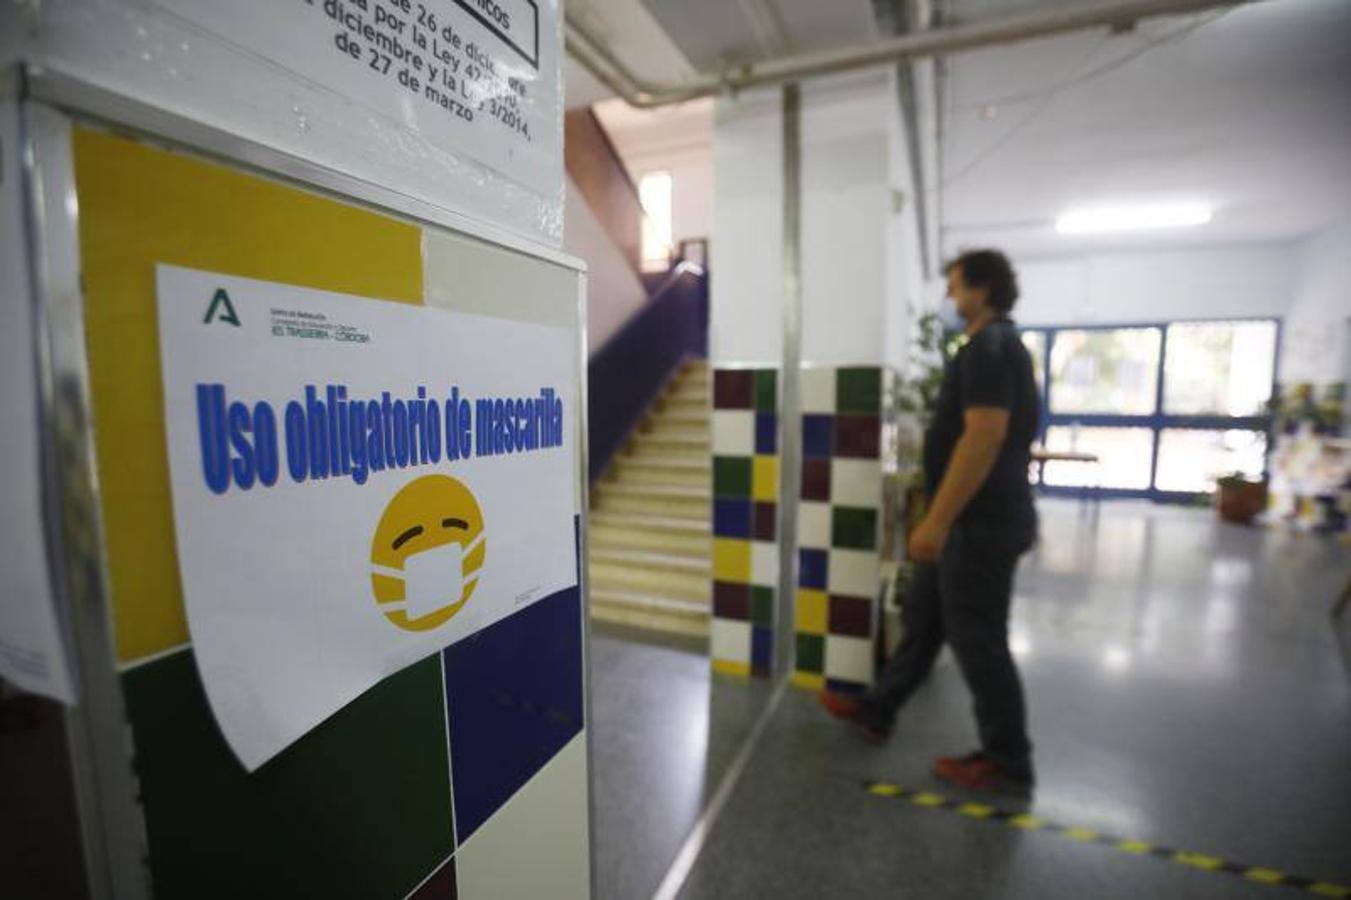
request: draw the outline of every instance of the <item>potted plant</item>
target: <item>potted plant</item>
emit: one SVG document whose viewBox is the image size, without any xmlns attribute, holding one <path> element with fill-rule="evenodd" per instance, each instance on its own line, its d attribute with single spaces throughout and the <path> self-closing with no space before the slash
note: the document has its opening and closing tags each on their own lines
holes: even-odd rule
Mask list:
<svg viewBox="0 0 1351 900">
<path fill-rule="evenodd" d="M 1217 478 L 1217 491 L 1216 506 L 1218 514 L 1223 521 L 1246 525 L 1251 524 L 1255 517 L 1266 508 L 1266 482 L 1249 480 L 1243 472 L 1236 472 Z"/>
</svg>

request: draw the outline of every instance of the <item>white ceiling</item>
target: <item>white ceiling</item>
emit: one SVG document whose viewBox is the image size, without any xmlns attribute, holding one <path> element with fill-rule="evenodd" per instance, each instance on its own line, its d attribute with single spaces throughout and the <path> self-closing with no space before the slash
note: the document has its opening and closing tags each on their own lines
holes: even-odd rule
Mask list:
<svg viewBox="0 0 1351 900">
<path fill-rule="evenodd" d="M 1299 238 L 1351 215 L 1351 4 L 1342 0 L 1274 0 L 1217 13 L 1149 20 L 1129 34 L 1084 33 L 953 56 L 946 60 L 942 217 L 945 250 L 994 243 L 1022 256 L 1064 255 L 1089 250 Z M 1066 238 L 1052 232 L 1054 217 L 1068 207 L 1176 200 L 1201 200 L 1215 207 L 1215 221 L 1204 227 L 1133 237 Z M 957 0 L 948 7 L 958 18 L 975 17 L 1011 6 L 994 0 Z"/>
<path fill-rule="evenodd" d="M 1351 216 L 1351 3 L 1346 0 L 1268 0 L 1224 12 L 1149 20 L 1126 34 L 1110 35 L 1105 29 L 949 56 L 943 60 L 942 219 L 944 252 L 982 244 L 998 245 L 1021 257 L 1069 255 L 1087 251 L 1297 239 Z M 587 23 L 642 78 L 677 81 L 694 67 L 708 69 L 772 55 L 866 41 L 877 34 L 869 0 L 568 0 L 569 14 Z M 1215 206 L 1215 221 L 1204 227 L 1132 237 L 1066 238 L 1052 231 L 1055 216 L 1069 207 L 1173 200 L 1202 200 Z M 670 142 L 686 116 L 679 112 L 628 115 L 610 106 L 604 118 L 618 130 L 616 144 L 643 144 L 646 127 Z M 937 4 L 946 21 L 962 21 L 1074 0 L 946 0 Z M 569 106 L 602 98 L 606 91 L 569 70 Z M 693 141 L 708 133 L 707 112 L 688 117 Z"/>
</svg>

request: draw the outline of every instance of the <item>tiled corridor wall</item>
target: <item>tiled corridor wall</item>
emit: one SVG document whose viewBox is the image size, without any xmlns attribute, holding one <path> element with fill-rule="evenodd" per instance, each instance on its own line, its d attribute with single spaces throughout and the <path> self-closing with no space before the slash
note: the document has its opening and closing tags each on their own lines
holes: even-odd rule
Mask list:
<svg viewBox="0 0 1351 900">
<path fill-rule="evenodd" d="M 872 681 L 883 524 L 884 429 L 896 379 L 888 368 L 866 367 L 807 367 L 801 375 L 803 468 L 798 515 L 798 581 L 794 622 L 796 661 L 793 682 L 804 688 L 857 692 Z M 714 669 L 727 673 L 765 675 L 771 670 L 779 554 L 776 522 L 779 461 L 776 369 L 717 369 L 713 378 L 713 608 L 711 648 Z"/>
<path fill-rule="evenodd" d="M 777 371 L 773 369 L 719 369 L 714 371 L 712 439 L 713 469 L 713 606 L 710 633 L 712 664 L 716 671 L 741 675 L 769 675 L 772 661 L 775 597 L 779 566 L 777 522 L 779 475 L 777 393 Z"/>
<path fill-rule="evenodd" d="M 879 367 L 810 367 L 802 370 L 803 466 L 798 516 L 799 568 L 796 614 L 796 662 L 793 682 L 803 688 L 857 692 L 872 681 L 877 592 L 879 583 L 882 488 L 883 369 Z"/>
</svg>

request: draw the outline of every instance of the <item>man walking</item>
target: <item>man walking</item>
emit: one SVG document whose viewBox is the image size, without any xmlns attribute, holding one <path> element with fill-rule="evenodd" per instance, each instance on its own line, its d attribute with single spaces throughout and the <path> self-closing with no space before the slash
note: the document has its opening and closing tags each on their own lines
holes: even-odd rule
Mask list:
<svg viewBox="0 0 1351 900">
<path fill-rule="evenodd" d="M 925 435 L 923 460 L 928 511 L 910 536 L 909 553 L 916 563 L 915 578 L 902 606 L 903 640 L 870 691 L 858 698 L 826 693 L 820 700 L 833 715 L 856 723 L 872 740 L 885 740 L 901 707 L 930 672 L 944 641 L 951 647 L 973 698 L 982 749 L 959 758 L 938 758 L 933 771 L 940 777 L 970 789 L 1029 792 L 1034 780 L 1022 685 L 1007 642 L 1014 571 L 1018 559 L 1036 540 L 1036 517 L 1028 475 L 1030 447 L 1038 428 L 1039 400 L 1031 360 L 1009 315 L 1018 297 L 1016 278 L 1007 257 L 995 250 L 964 253 L 947 267 L 948 295 L 965 325 L 966 342 L 946 367 L 933 419 Z"/>
</svg>

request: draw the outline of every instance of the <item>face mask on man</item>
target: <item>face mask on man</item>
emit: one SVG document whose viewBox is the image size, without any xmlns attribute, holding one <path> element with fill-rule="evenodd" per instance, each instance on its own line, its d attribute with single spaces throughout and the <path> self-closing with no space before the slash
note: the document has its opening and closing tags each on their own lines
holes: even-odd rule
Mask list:
<svg viewBox="0 0 1351 900">
<path fill-rule="evenodd" d="M 965 330 L 966 324 L 958 312 L 955 303 L 949 299 L 943 299 L 937 311 L 938 319 L 945 329 L 955 332 L 961 332 Z"/>
</svg>

